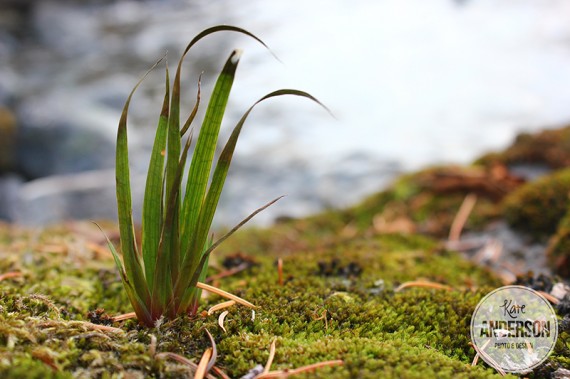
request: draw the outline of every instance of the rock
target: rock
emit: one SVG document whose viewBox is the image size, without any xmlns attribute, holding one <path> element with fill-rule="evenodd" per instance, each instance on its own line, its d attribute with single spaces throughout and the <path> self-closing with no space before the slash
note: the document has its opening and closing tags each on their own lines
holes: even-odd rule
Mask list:
<svg viewBox="0 0 570 379">
<path fill-rule="evenodd" d="M 63 96 L 52 95 L 48 98 L 38 98 L 26 101 L 18 110 L 18 117 L 21 122 L 17 138 L 17 152 L 16 156 L 18 171 L 30 179 L 109 168 L 114 166 L 114 151 L 115 147 L 114 132 L 118 118 L 117 112 L 101 106 L 87 104 L 79 100 Z"/>
<path fill-rule="evenodd" d="M 24 184 L 18 194 L 17 202 L 17 210 L 14 221 L 23 225 L 36 226 L 56 223 L 71 220 L 116 220 L 117 214 L 115 195 L 115 179 L 114 170 L 101 170 L 69 175 L 53 176 L 34 180 Z M 144 176 L 133 174 L 131 176 L 134 216 L 135 220 L 140 220 L 141 216 L 140 212 L 144 188 Z"/>
<path fill-rule="evenodd" d="M 535 134 L 523 133 L 517 136 L 512 145 L 502 152 L 488 154 L 480 158 L 477 162 L 487 165 L 494 163 L 501 163 L 510 166 L 520 166 L 518 165 L 542 167 L 546 166 L 552 169 L 556 169 L 566 167 L 570 165 L 570 125 L 559 129 L 547 130 Z"/>
<path fill-rule="evenodd" d="M 23 179 L 15 174 L 9 174 L 4 176 L 0 176 L 0 220 L 13 221 L 16 216 L 16 205 L 18 201 L 18 196 L 23 183 Z"/>
</svg>

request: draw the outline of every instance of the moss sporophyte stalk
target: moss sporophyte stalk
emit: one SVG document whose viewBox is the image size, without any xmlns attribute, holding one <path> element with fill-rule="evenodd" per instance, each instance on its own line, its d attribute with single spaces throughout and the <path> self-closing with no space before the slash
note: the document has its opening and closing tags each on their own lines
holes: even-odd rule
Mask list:
<svg viewBox="0 0 570 379">
<path fill-rule="evenodd" d="M 137 83 L 126 101 L 118 126 L 116 157 L 116 184 L 122 260 L 110 241 L 109 245 L 129 299 L 140 322 L 151 328 L 161 318 L 173 319 L 182 314 L 195 314 L 206 274 L 210 253 L 222 242 L 258 213 L 274 203 L 278 198 L 258 209 L 217 241 L 210 236 L 210 229 L 239 135 L 246 119 L 255 106 L 266 99 L 286 95 L 303 96 L 325 107 L 307 92 L 291 89 L 281 89 L 263 96 L 246 111 L 234 128 L 214 167 L 213 162 L 221 124 L 241 54 L 239 50 L 233 51 L 224 65 L 213 89 L 193 152 L 185 187 L 182 183 L 188 154 L 193 141 L 191 128 L 199 107 L 201 95 L 199 86 L 195 105 L 183 124 L 180 118 L 181 69 L 185 57 L 195 44 L 208 35 L 222 31 L 237 32 L 251 37 L 266 47 L 265 43 L 246 30 L 232 26 L 221 25 L 209 28 L 196 35 L 188 45 L 179 61 L 171 90 L 168 67 L 166 67 L 165 93 L 149 165 L 143 203 L 142 226 L 142 242 L 139 250 L 135 238 L 132 213 L 127 135 L 127 117 L 129 105 L 134 92 L 151 70 Z M 222 291 L 207 287 L 223 296 L 229 295 Z M 231 298 L 246 305 L 252 305 L 236 297 Z"/>
</svg>

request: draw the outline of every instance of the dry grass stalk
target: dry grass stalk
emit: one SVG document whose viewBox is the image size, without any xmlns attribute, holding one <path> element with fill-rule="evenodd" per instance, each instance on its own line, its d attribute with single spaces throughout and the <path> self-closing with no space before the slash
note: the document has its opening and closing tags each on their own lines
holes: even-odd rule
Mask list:
<svg viewBox="0 0 570 379">
<path fill-rule="evenodd" d="M 122 329 L 103 325 L 95 324 L 88 322 L 77 321 L 76 323 L 78 323 L 90 329 L 98 330 L 118 334 L 123 334 L 125 333 Z"/>
<path fill-rule="evenodd" d="M 157 339 L 155 335 L 151 334 L 150 337 L 150 342 L 148 352 L 150 357 L 154 358 L 156 354 L 157 343 Z"/>
<path fill-rule="evenodd" d="M 476 203 L 477 199 L 477 194 L 469 193 L 464 199 L 451 225 L 448 240 L 451 241 L 459 241 L 461 233 L 469 216 L 471 213 Z"/>
<path fill-rule="evenodd" d="M 282 370 L 274 371 L 266 373 L 260 375 L 255 379 L 283 378 L 287 378 L 287 377 L 303 373 L 311 372 L 317 369 L 325 367 L 330 367 L 342 365 L 345 363 L 341 360 L 333 360 L 320 362 L 314 364 L 301 367 L 296 369 L 290 370 Z"/>
<path fill-rule="evenodd" d="M 412 287 L 421 287 L 428 288 L 445 290 L 449 291 L 453 290 L 453 288 L 447 285 L 442 284 L 434 282 L 426 281 L 409 281 L 411 282 L 407 282 L 403 283 L 395 289 L 394 288 L 394 292 L 398 292 L 404 289 Z"/>
<path fill-rule="evenodd" d="M 537 292 L 553 304 L 558 305 L 560 302 L 560 300 L 550 294 L 543 291 L 537 291 Z"/>
<path fill-rule="evenodd" d="M 225 318 L 229 312 L 227 311 L 225 311 L 221 313 L 218 319 L 218 323 L 220 327 L 221 327 L 223 331 L 227 333 L 227 332 L 224 326 L 224 322 Z"/>
<path fill-rule="evenodd" d="M 196 370 L 194 377 L 194 379 L 202 379 L 206 376 L 207 372 L 207 367 L 209 362 L 212 355 L 213 349 L 211 348 L 207 348 L 201 358 Z"/>
<path fill-rule="evenodd" d="M 278 282 L 279 286 L 283 286 L 284 282 L 283 277 L 283 262 L 282 258 L 278 258 L 277 262 L 278 278 Z"/>
<path fill-rule="evenodd" d="M 272 365 L 276 350 L 276 339 L 274 339 L 271 344 L 270 349 L 269 356 L 263 371 L 262 374 L 262 375 L 268 373 L 270 370 L 271 365 Z"/>
<path fill-rule="evenodd" d="M 477 354 L 486 359 L 486 362 L 493 368 L 502 376 L 506 376 L 506 372 L 499 366 L 497 362 L 484 351 L 484 349 L 490 341 L 490 340 L 482 347 L 484 348 L 480 349 L 475 345 L 471 343 L 470 343 L 477 353 Z M 474 362 L 476 363 L 475 359 Z"/>
<path fill-rule="evenodd" d="M 234 275 L 249 268 L 251 266 L 246 262 L 245 262 L 233 268 L 223 271 L 219 273 L 206 278 L 206 282 L 210 283 L 216 280 Z"/>
<path fill-rule="evenodd" d="M 236 304 L 236 301 L 234 300 L 230 300 L 215 305 L 210 308 L 209 309 L 207 312 L 208 315 L 210 315 L 216 311 L 230 307 Z"/>
<path fill-rule="evenodd" d="M 2 281 L 11 278 L 22 277 L 23 275 L 23 273 L 16 271 L 12 272 L 8 272 L 0 275 L 0 281 Z"/>
<path fill-rule="evenodd" d="M 112 317 L 112 322 L 118 322 L 137 317 L 135 312 L 131 312 L 129 313 L 123 314 Z"/>
<path fill-rule="evenodd" d="M 196 287 L 212 293 L 218 294 L 218 295 L 235 301 L 235 302 L 251 308 L 257 308 L 256 306 L 249 302 L 239 297 L 217 288 L 204 283 L 198 282 L 197 281 Z"/>
</svg>

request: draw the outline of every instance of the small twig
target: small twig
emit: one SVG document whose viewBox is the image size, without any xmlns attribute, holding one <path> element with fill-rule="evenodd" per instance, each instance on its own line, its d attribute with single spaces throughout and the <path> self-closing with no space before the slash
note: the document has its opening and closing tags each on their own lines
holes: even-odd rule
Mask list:
<svg viewBox="0 0 570 379">
<path fill-rule="evenodd" d="M 479 355 L 486 359 L 486 362 L 493 368 L 502 376 L 506 376 L 506 372 L 499 366 L 497 362 L 482 349 L 480 349 L 474 344 L 470 343 L 471 345 Z"/>
<path fill-rule="evenodd" d="M 156 336 L 152 334 L 150 336 L 150 342 L 149 346 L 148 351 L 150 357 L 154 358 L 156 354 L 157 340 Z"/>
<path fill-rule="evenodd" d="M 224 322 L 225 318 L 229 312 L 227 311 L 225 311 L 221 313 L 218 319 L 218 323 L 220 327 L 221 327 L 223 331 L 227 333 L 227 332 L 224 326 Z"/>
<path fill-rule="evenodd" d="M 239 265 L 233 268 L 223 271 L 219 273 L 206 278 L 205 282 L 210 283 L 214 281 L 215 280 L 231 276 L 245 270 L 251 266 L 248 262 L 244 262 Z"/>
<path fill-rule="evenodd" d="M 211 348 L 212 352 L 206 368 L 206 372 L 208 373 L 214 366 L 216 362 L 217 356 L 217 347 L 215 341 L 210 332 L 206 329 L 206 332 L 209 338 L 212 347 Z"/>
<path fill-rule="evenodd" d="M 558 305 L 560 302 L 560 300 L 550 294 L 543 291 L 537 291 L 537 292 L 553 304 Z"/>
<path fill-rule="evenodd" d="M 464 199 L 451 225 L 448 240 L 451 241 L 458 241 L 464 226 L 476 203 L 477 199 L 477 195 L 470 193 Z"/>
<path fill-rule="evenodd" d="M 212 369 L 213 372 L 217 375 L 223 379 L 231 379 L 228 375 L 219 368 L 215 366 Z"/>
<path fill-rule="evenodd" d="M 269 356 L 263 371 L 261 375 L 266 374 L 270 371 L 270 369 L 271 365 L 272 365 L 276 350 L 276 340 L 275 338 L 272 342 L 270 347 Z"/>
<path fill-rule="evenodd" d="M 210 315 L 216 311 L 226 308 L 230 307 L 236 304 L 236 301 L 234 300 L 229 300 L 215 305 L 208 309 L 207 313 Z"/>
<path fill-rule="evenodd" d="M 320 368 L 327 367 L 331 367 L 345 364 L 342 360 L 334 360 L 332 361 L 327 361 L 321 362 L 291 370 L 284 370 L 274 371 L 262 374 L 256 377 L 256 379 L 282 378 L 286 378 L 290 376 L 313 371 Z"/>
<path fill-rule="evenodd" d="M 177 362 L 193 368 L 195 370 L 197 369 L 197 365 L 193 362 L 186 358 L 180 355 L 174 353 L 168 352 L 161 352 L 163 353 L 159 353 L 154 356 L 158 359 L 164 359 L 169 358 L 176 361 Z"/>
<path fill-rule="evenodd" d="M 96 324 L 89 322 L 80 321 L 76 321 L 76 323 L 78 323 L 90 329 L 99 330 L 113 333 L 118 334 L 124 334 L 125 332 L 121 329 L 113 327 L 102 325 Z"/>
<path fill-rule="evenodd" d="M 278 282 L 279 286 L 283 286 L 284 281 L 283 280 L 283 262 L 282 258 L 278 258 L 277 262 L 278 276 Z"/>
<path fill-rule="evenodd" d="M 257 308 L 256 306 L 249 302 L 237 296 L 217 288 L 204 283 L 198 282 L 197 281 L 196 286 L 197 287 L 212 293 L 218 294 L 218 295 L 235 301 L 238 303 L 251 308 Z"/>
<path fill-rule="evenodd" d="M 197 367 L 194 377 L 194 379 L 203 379 L 207 373 L 207 369 L 208 363 L 209 362 L 212 355 L 212 348 L 207 348 L 202 356 L 202 357 Z"/>
<path fill-rule="evenodd" d="M 189 367 L 195 372 L 197 371 L 198 365 L 186 358 L 180 355 L 174 353 L 168 352 L 164 352 L 162 353 L 158 353 L 156 356 L 157 359 L 165 359 L 169 358 L 179 363 Z M 215 367 L 214 370 L 217 374 L 222 373 L 222 378 L 229 379 L 222 371 Z M 203 377 L 210 379 L 216 379 L 212 375 L 208 374 Z"/>
<path fill-rule="evenodd" d="M 23 276 L 23 273 L 16 271 L 12 272 L 8 272 L 0 275 L 0 281 L 2 281 L 6 279 L 19 277 Z"/>
<path fill-rule="evenodd" d="M 440 289 L 449 291 L 453 290 L 453 288 L 449 286 L 442 284 L 434 282 L 424 281 L 409 281 L 411 282 L 407 282 L 403 283 L 395 289 L 394 288 L 394 292 L 398 292 L 406 288 L 413 287 L 423 287 L 436 289 Z"/>
<path fill-rule="evenodd" d="M 111 321 L 114 322 L 122 321 L 133 318 L 136 318 L 136 313 L 134 312 L 130 312 L 132 313 L 128 313 L 120 315 L 115 316 L 111 318 Z"/>
<path fill-rule="evenodd" d="M 476 349 L 476 353 L 472 362 L 471 366 L 473 366 L 477 365 L 478 361 L 480 355 L 479 354 Z M 484 350 L 488 345 L 491 341 L 492 340 L 489 340 L 483 344 L 482 349 Z M 472 342 L 471 345 L 473 346 Z"/>
</svg>

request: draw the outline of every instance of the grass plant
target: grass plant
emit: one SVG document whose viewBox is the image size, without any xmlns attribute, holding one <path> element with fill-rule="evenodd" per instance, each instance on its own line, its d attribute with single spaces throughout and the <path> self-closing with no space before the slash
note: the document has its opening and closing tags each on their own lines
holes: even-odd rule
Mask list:
<svg viewBox="0 0 570 379">
<path fill-rule="evenodd" d="M 221 25 L 207 29 L 196 35 L 186 48 L 179 61 L 171 89 L 168 66 L 166 70 L 166 89 L 148 169 L 143 205 L 142 224 L 142 243 L 139 250 L 135 238 L 132 211 L 127 133 L 127 115 L 132 96 L 147 74 L 135 86 L 125 103 L 118 127 L 116 157 L 116 184 L 122 259 L 110 241 L 109 245 L 120 273 L 126 291 L 139 321 L 150 328 L 161 318 L 173 319 L 182 314 L 192 314 L 196 312 L 200 293 L 199 282 L 205 278 L 210 253 L 222 242 L 256 214 L 274 203 L 277 199 L 260 208 L 215 242 L 209 232 L 240 133 L 249 114 L 258 103 L 270 98 L 286 95 L 305 97 L 321 105 L 314 97 L 303 91 L 288 89 L 277 90 L 262 97 L 246 111 L 234 128 L 214 167 L 213 163 L 221 125 L 241 54 L 237 49 L 231 53 L 218 77 L 210 98 L 193 152 L 188 172 L 186 186 L 182 185 L 187 159 L 192 142 L 192 125 L 198 110 L 201 96 L 199 88 L 195 106 L 183 124 L 180 118 L 181 72 L 185 56 L 196 43 L 210 34 L 225 31 L 241 33 L 253 38 L 266 47 L 265 43 L 248 31 L 234 26 Z"/>
</svg>

